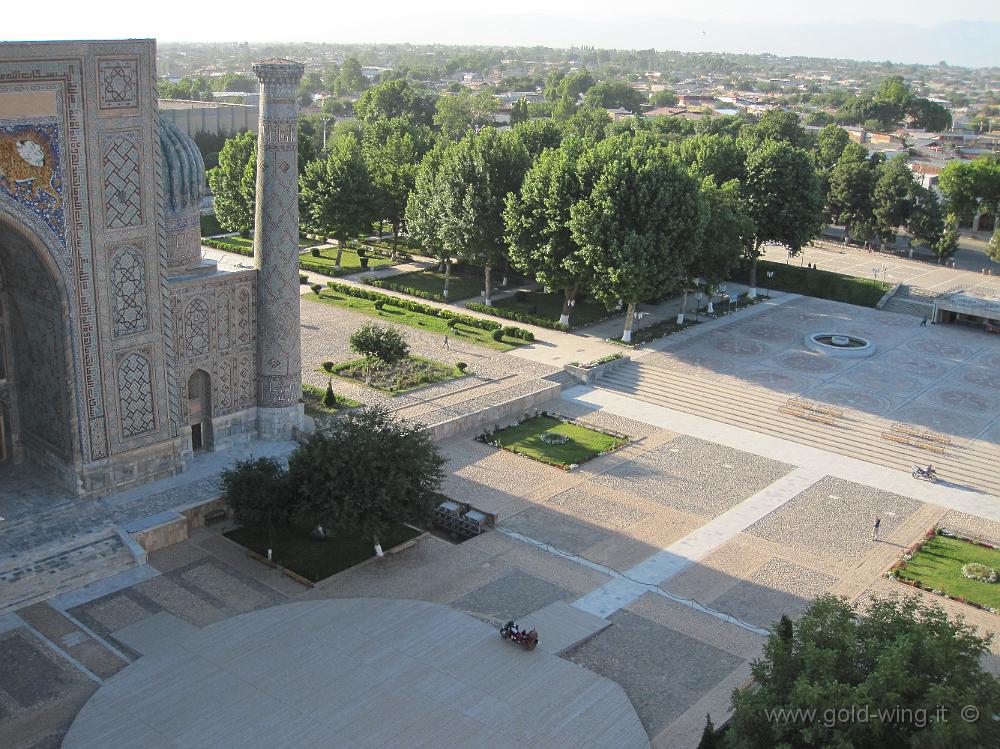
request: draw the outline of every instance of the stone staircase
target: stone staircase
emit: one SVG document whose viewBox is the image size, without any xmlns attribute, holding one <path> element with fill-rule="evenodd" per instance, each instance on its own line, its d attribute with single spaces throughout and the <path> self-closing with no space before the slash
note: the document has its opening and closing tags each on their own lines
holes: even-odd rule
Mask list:
<svg viewBox="0 0 1000 749">
<path fill-rule="evenodd" d="M 881 310 L 909 315 L 922 318 L 930 318 L 933 310 L 934 301 L 938 294 L 907 285 L 901 285 L 894 295 L 883 306 Z"/>
<path fill-rule="evenodd" d="M 0 615 L 80 587 L 136 566 L 137 561 L 121 537 L 112 528 L 101 531 L 37 547 L 25 552 L 11 554 L 0 560 Z"/>
<path fill-rule="evenodd" d="M 547 375 L 542 379 L 559 384 L 562 392 L 581 383 L 576 379 L 573 375 L 566 371 L 562 370 L 553 374 Z"/>
<path fill-rule="evenodd" d="M 621 393 L 643 401 L 807 445 L 814 446 L 864 461 L 908 472 L 913 464 L 933 463 L 941 474 L 961 477 L 962 482 L 978 490 L 1000 495 L 1000 450 L 988 443 L 956 439 L 942 454 L 883 439 L 881 434 L 891 429 L 892 421 L 851 409 L 842 409 L 844 415 L 829 424 L 807 419 L 785 411 L 791 395 L 752 385 L 736 377 L 701 379 L 692 388 L 692 373 L 640 362 L 632 362 L 606 375 L 597 383 L 597 387 Z"/>
</svg>

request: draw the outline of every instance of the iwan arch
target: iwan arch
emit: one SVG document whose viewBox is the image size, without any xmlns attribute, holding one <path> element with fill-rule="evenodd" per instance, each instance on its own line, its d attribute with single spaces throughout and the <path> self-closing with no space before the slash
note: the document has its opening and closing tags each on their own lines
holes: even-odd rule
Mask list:
<svg viewBox="0 0 1000 749">
<path fill-rule="evenodd" d="M 256 438 L 289 438 L 301 424 L 295 118 L 295 92 L 302 65 L 275 59 L 254 65 L 262 90 L 255 269 L 225 272 L 201 257 L 197 207 L 205 171 L 194 142 L 158 118 L 154 41 L 121 42 L 0 43 L 0 475 L 12 466 L 30 466 L 80 496 L 108 493 L 177 473 L 196 449 L 221 449 Z"/>
</svg>

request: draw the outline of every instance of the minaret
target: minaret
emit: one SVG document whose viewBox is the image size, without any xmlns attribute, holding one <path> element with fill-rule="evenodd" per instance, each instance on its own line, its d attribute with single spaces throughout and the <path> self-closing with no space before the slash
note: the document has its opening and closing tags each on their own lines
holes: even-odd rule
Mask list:
<svg viewBox="0 0 1000 749">
<path fill-rule="evenodd" d="M 254 261 L 257 272 L 257 363 L 258 434 L 262 439 L 290 439 L 294 429 L 302 425 L 300 311 L 298 247 L 297 88 L 304 71 L 304 64 L 281 59 L 270 59 L 252 64 L 260 85 L 259 124 L 257 156 Z"/>
</svg>

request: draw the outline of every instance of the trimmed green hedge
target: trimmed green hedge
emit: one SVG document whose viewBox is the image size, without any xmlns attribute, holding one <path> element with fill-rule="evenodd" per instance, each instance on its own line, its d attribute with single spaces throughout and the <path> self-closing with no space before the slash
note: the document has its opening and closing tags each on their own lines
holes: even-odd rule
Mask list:
<svg viewBox="0 0 1000 749">
<path fill-rule="evenodd" d="M 570 330 L 569 326 L 564 325 L 558 322 L 526 313 L 518 311 L 472 302 L 467 302 L 464 307 L 472 310 L 491 315 L 523 323 L 565 332 Z"/>
<path fill-rule="evenodd" d="M 436 301 L 446 301 L 441 294 L 437 294 L 412 287 L 402 283 L 394 282 L 391 278 L 381 279 L 368 277 L 361 279 L 365 284 L 379 288 L 385 288 L 419 298 Z"/>
<path fill-rule="evenodd" d="M 381 301 L 399 308 L 449 320 L 455 320 L 463 325 L 488 331 L 502 330 L 509 336 L 529 342 L 534 341 L 534 335 L 529 331 L 510 326 L 502 326 L 496 322 L 453 312 L 417 302 L 357 287 L 352 285 L 329 281 L 326 286 L 334 291 L 345 295 L 368 300 L 375 302 Z"/>
<path fill-rule="evenodd" d="M 242 246 L 234 243 L 228 242 L 224 239 L 218 239 L 202 238 L 201 243 L 206 246 L 216 249 L 227 251 L 250 257 L 253 257 L 253 249 Z"/>
<path fill-rule="evenodd" d="M 200 214 L 200 228 L 202 236 L 208 236 L 226 233 L 226 229 L 220 225 L 215 214 Z"/>
</svg>

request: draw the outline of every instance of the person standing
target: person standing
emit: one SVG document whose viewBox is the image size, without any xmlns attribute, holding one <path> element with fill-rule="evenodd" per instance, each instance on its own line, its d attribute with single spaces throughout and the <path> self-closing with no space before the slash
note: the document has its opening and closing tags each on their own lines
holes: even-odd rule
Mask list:
<svg viewBox="0 0 1000 749">
<path fill-rule="evenodd" d="M 443 347 L 446 350 L 450 350 L 449 337 L 446 333 L 444 336 Z"/>
<path fill-rule="evenodd" d="M 926 317 L 924 317 L 921 322 L 920 325 L 920 327 L 926 327 L 927 325 L 927 321 L 928 321 Z"/>
<path fill-rule="evenodd" d="M 877 516 L 874 521 L 873 526 L 873 530 L 872 541 L 878 541 L 878 535 L 880 527 L 881 518 Z"/>
</svg>

